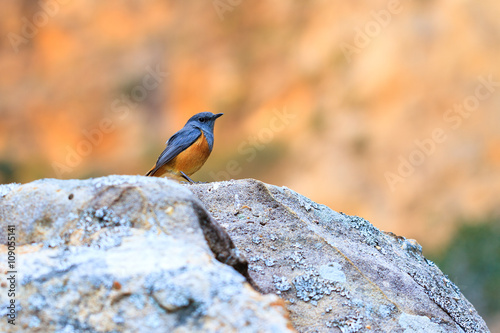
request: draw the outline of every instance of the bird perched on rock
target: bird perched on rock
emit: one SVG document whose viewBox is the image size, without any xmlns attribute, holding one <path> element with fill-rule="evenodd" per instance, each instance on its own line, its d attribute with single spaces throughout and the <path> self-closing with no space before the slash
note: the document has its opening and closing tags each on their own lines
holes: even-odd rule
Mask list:
<svg viewBox="0 0 500 333">
<path fill-rule="evenodd" d="M 166 148 L 160 155 L 155 166 L 145 176 L 167 177 L 179 180 L 186 180 L 194 184 L 194 181 L 189 177 L 201 168 L 208 158 L 213 148 L 214 141 L 214 137 L 213 133 L 215 120 L 224 114 L 215 114 L 208 112 L 202 112 L 191 117 L 187 122 L 184 127 L 168 139 Z"/>
</svg>

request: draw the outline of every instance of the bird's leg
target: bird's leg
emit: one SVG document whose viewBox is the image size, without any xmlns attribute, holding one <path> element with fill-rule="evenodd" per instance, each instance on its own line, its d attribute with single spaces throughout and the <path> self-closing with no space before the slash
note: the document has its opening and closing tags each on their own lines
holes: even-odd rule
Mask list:
<svg viewBox="0 0 500 333">
<path fill-rule="evenodd" d="M 189 182 L 193 184 L 195 183 L 193 180 L 182 171 L 180 171 L 181 174 L 183 178 L 184 178 Z"/>
</svg>

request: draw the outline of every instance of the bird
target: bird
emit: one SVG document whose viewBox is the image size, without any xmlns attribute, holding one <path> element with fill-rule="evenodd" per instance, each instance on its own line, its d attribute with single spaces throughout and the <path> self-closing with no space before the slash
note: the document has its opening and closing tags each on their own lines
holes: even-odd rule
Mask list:
<svg viewBox="0 0 500 333">
<path fill-rule="evenodd" d="M 213 133 L 215 120 L 224 114 L 222 113 L 214 114 L 210 112 L 202 112 L 196 114 L 189 119 L 183 128 L 170 137 L 166 143 L 166 147 L 160 155 L 154 167 L 149 170 L 146 176 L 165 177 L 180 181 L 185 180 L 191 183 L 195 182 L 189 177 L 199 170 L 207 160 L 213 148 L 214 142 L 214 137 Z"/>
</svg>

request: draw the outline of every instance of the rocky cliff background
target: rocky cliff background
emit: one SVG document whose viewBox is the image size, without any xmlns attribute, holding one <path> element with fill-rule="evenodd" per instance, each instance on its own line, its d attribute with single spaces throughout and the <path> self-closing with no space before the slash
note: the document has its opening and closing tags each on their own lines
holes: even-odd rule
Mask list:
<svg viewBox="0 0 500 333">
<path fill-rule="evenodd" d="M 217 123 L 215 151 L 196 179 L 208 181 L 252 177 L 276 184 L 284 184 L 316 201 L 349 213 L 367 217 L 379 228 L 417 239 L 428 252 L 441 253 L 442 266 L 491 323 L 500 309 L 498 290 L 500 268 L 487 260 L 500 251 L 498 226 L 500 177 L 499 93 L 500 69 L 498 58 L 500 46 L 500 5 L 493 1 L 372 1 L 368 3 L 314 0 L 303 4 L 286 1 L 260 2 L 217 0 L 190 2 L 154 0 L 88 1 L 46 0 L 42 2 L 23 0 L 3 2 L 0 19 L 0 182 L 25 182 L 44 177 L 79 178 L 109 174 L 143 174 L 153 164 L 166 139 L 194 113 L 207 110 L 226 113 Z"/>
</svg>

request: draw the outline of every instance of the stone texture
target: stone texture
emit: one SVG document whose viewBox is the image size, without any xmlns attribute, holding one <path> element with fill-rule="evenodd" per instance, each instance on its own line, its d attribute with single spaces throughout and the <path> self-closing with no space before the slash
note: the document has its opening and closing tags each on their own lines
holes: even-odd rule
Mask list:
<svg viewBox="0 0 500 333">
<path fill-rule="evenodd" d="M 263 292 L 279 294 L 286 302 L 294 327 L 301 332 L 489 332 L 483 320 L 454 284 L 430 261 L 423 257 L 421 247 L 416 241 L 380 231 L 364 219 L 335 212 L 327 207 L 316 203 L 285 187 L 277 187 L 253 180 L 241 180 L 216 183 L 190 185 L 186 186 L 196 194 L 248 258 L 250 265 L 250 276 Z"/>
<path fill-rule="evenodd" d="M 0 284 L 0 332 L 293 332 L 293 327 L 301 332 L 489 332 L 484 321 L 451 281 L 431 262 L 422 256 L 421 247 L 416 241 L 380 231 L 364 219 L 335 212 L 286 188 L 269 185 L 253 180 L 245 180 L 183 186 L 164 179 L 135 176 L 112 176 L 87 180 L 42 180 L 23 185 L 13 184 L 0 186 L 0 244 L 7 244 L 6 225 L 15 225 L 17 239 L 18 301 L 17 326 L 8 325 L 5 318 L 8 301 L 6 284 Z M 0 272 L 6 272 L 7 246 L 0 245 Z"/>
<path fill-rule="evenodd" d="M 16 326 L 9 325 L 5 317 L 8 298 L 5 284 L 0 285 L 0 332 L 274 332 L 293 332 L 282 300 L 274 295 L 261 295 L 250 286 L 247 271 L 247 263 L 235 247 L 225 231 L 207 213 L 198 199 L 187 188 L 168 180 L 135 176 L 110 176 L 91 180 L 60 180 L 46 179 L 23 185 L 15 184 L 0 187 L 0 272 L 7 271 L 6 225 L 16 225 L 18 285 L 16 299 L 18 308 Z"/>
</svg>

